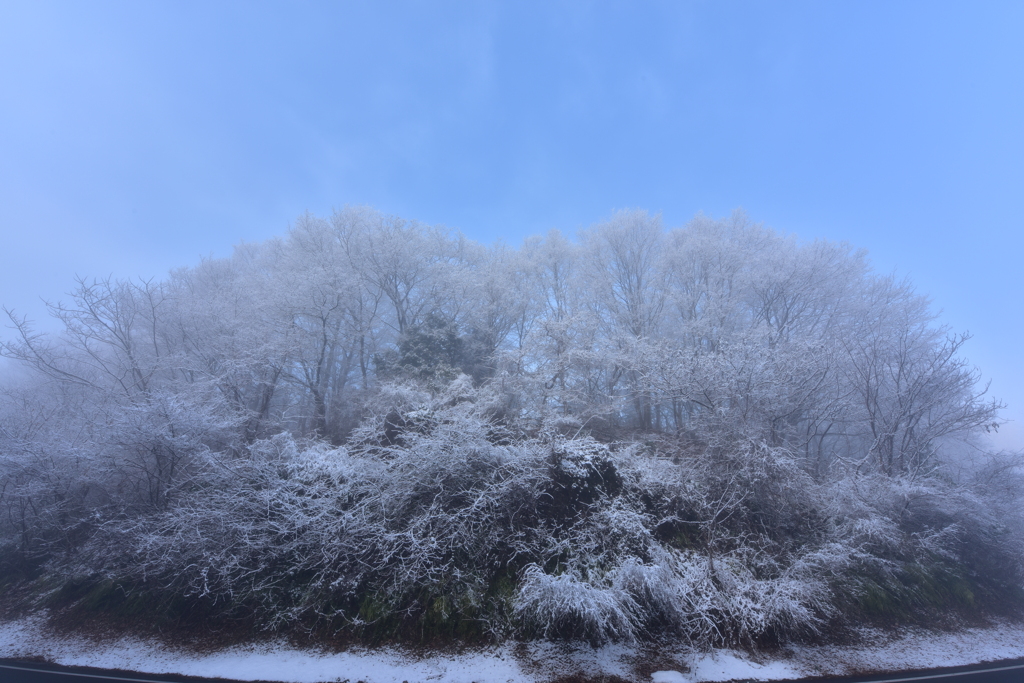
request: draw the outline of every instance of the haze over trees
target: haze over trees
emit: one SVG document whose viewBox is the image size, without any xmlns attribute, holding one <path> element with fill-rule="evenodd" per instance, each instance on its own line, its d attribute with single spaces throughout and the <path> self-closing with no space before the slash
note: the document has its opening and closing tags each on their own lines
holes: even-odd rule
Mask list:
<svg viewBox="0 0 1024 683">
<path fill-rule="evenodd" d="M 284 239 L 238 246 L 233 256 L 174 271 L 165 281 L 79 279 L 68 301 L 49 306 L 64 331 L 44 336 L 12 310 L 0 352 L 25 366 L 27 380 L 7 383 L 0 401 L 0 575 L 58 604 L 83 609 L 132 609 L 204 620 L 250 620 L 266 628 L 341 628 L 363 638 L 518 637 L 617 639 L 685 638 L 697 646 L 828 636 L 851 624 L 1018 611 L 1024 603 L 1022 477 L 1014 458 L 985 451 L 984 433 L 999 427 L 999 408 L 961 352 L 967 337 L 936 325 L 928 303 L 908 282 L 871 272 L 864 254 L 844 244 L 799 242 L 735 215 L 723 221 L 699 216 L 682 228 L 667 230 L 646 211 L 624 211 L 570 240 L 556 231 L 513 247 L 480 245 L 454 232 L 350 207 L 327 218 L 303 214 Z"/>
</svg>

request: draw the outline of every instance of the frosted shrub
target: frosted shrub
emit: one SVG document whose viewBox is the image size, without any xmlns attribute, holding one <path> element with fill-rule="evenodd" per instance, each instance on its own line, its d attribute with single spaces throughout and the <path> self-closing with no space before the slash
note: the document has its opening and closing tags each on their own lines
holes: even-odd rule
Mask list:
<svg viewBox="0 0 1024 683">
<path fill-rule="evenodd" d="M 320 442 L 298 443 L 286 434 L 253 443 L 248 458 L 221 461 L 211 457 L 201 477 L 175 507 L 162 514 L 110 522 L 87 549 L 79 566 L 85 573 L 98 569 L 112 580 L 129 581 L 143 588 L 201 599 L 227 615 L 246 607 L 267 627 L 325 618 L 358 628 L 378 628 L 382 624 L 432 614 L 443 621 L 461 616 L 479 621 L 491 614 L 500 630 L 503 595 L 495 592 L 495 581 L 538 554 L 537 510 L 548 468 L 546 450 L 534 445 L 496 445 L 487 440 L 492 428 L 468 406 L 430 409 L 430 431 L 404 433 L 401 446 L 334 448 Z"/>
<path fill-rule="evenodd" d="M 940 498 L 931 491 L 938 484 L 849 479 L 824 489 L 795 469 L 788 452 L 745 441 L 698 457 L 663 446 L 610 448 L 591 439 L 494 439 L 495 428 L 469 400 L 409 407 L 417 423 L 388 446 L 372 439 L 340 448 L 283 434 L 253 443 L 246 457 L 232 459 L 210 454 L 174 507 L 160 514 L 108 521 L 79 557 L 77 568 L 161 594 L 197 598 L 222 615 L 252 614 L 269 629 L 326 620 L 359 633 L 392 636 L 414 626 L 458 634 L 467 623 L 491 635 L 583 639 L 594 642 L 680 637 L 698 648 L 817 633 L 840 605 L 860 600 L 860 576 L 872 576 L 884 590 L 899 592 L 904 563 L 946 562 L 970 534 L 978 535 L 992 519 L 971 495 Z"/>
<path fill-rule="evenodd" d="M 538 565 L 532 564 L 525 568 L 514 606 L 514 613 L 527 633 L 548 638 L 584 639 L 596 645 L 611 640 L 635 640 L 637 633 L 637 624 L 640 619 L 640 607 L 629 594 L 610 586 L 602 587 L 592 585 L 571 571 L 556 575 L 547 574 Z"/>
<path fill-rule="evenodd" d="M 556 509 L 572 513 L 573 524 L 548 533 L 542 563 L 529 567 L 516 600 L 516 613 L 529 632 L 543 632 L 546 637 L 582 637 L 595 640 L 676 634 L 698 647 L 753 642 L 769 633 L 814 633 L 829 610 L 828 584 L 814 575 L 838 550 L 813 557 L 815 543 L 792 555 L 756 525 L 766 519 L 765 511 L 784 519 L 781 508 L 804 492 L 804 507 L 814 502 L 806 494 L 811 482 L 804 476 L 790 476 L 795 462 L 785 453 L 753 446 L 753 455 L 725 452 L 713 459 L 677 462 L 650 456 L 630 447 L 616 452 L 584 439 L 554 445 L 552 479 Z M 662 530 L 680 527 L 695 547 L 679 549 L 665 543 L 679 542 Z M 628 615 L 630 631 L 608 625 L 620 623 Z M 837 561 L 832 568 L 840 573 L 845 565 Z"/>
<path fill-rule="evenodd" d="M 138 587 L 204 600 L 218 610 L 233 610 L 245 604 L 257 609 L 260 619 L 271 625 L 286 617 L 281 609 L 293 602 L 291 595 L 297 576 L 316 584 L 335 560 L 365 543 L 365 530 L 352 521 L 345 508 L 357 493 L 348 482 L 373 474 L 373 468 L 351 460 L 343 450 L 313 449 L 317 457 L 303 457 L 305 451 L 291 452 L 288 441 L 280 438 L 275 445 L 262 444 L 256 449 L 266 456 L 273 447 L 284 446 L 277 458 L 212 464 L 202 485 L 190 490 L 172 510 L 146 518 L 109 521 L 86 549 L 83 560 L 113 580 L 126 580 Z"/>
<path fill-rule="evenodd" d="M 655 553 L 656 562 L 644 564 L 635 559 L 628 560 L 614 572 L 614 586 L 634 599 L 642 607 L 649 634 L 668 633 L 683 636 L 694 647 L 705 648 L 717 645 L 749 643 L 771 630 L 783 633 L 815 630 L 820 622 L 819 612 L 827 606 L 827 591 L 822 581 L 792 571 L 773 579 L 758 579 L 738 557 L 727 557 L 711 562 L 707 556 L 659 548 Z"/>
<path fill-rule="evenodd" d="M 649 633 L 665 632 L 684 636 L 694 646 L 706 646 L 722 639 L 715 618 L 715 607 L 706 560 L 693 554 L 669 551 L 659 547 L 654 553 L 654 563 L 646 564 L 635 558 L 629 558 L 614 572 L 614 586 L 620 591 L 632 597 L 643 609 Z"/>
<path fill-rule="evenodd" d="M 739 642 L 747 642 L 759 637 L 770 629 L 783 633 L 797 632 L 801 629 L 814 630 L 819 621 L 818 614 L 827 604 L 828 593 L 825 583 L 804 572 L 786 571 L 774 578 L 758 578 L 747 564 L 733 555 L 716 562 L 714 570 L 715 584 L 719 592 L 718 602 L 723 613 L 725 625 L 732 630 L 732 639 Z"/>
</svg>

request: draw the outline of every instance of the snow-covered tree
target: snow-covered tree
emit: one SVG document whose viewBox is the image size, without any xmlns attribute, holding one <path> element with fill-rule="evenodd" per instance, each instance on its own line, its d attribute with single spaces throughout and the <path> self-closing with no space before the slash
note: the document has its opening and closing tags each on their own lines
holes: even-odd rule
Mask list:
<svg viewBox="0 0 1024 683">
<path fill-rule="evenodd" d="M 906 283 L 871 273 L 864 255 L 843 244 L 805 243 L 753 223 L 741 213 L 664 230 L 659 216 L 628 210 L 582 232 L 575 243 L 555 230 L 517 248 L 479 245 L 454 232 L 351 206 L 324 218 L 304 213 L 282 239 L 238 246 L 232 256 L 173 271 L 165 281 L 79 280 L 68 301 L 49 306 L 62 332 L 46 336 L 11 311 L 0 351 L 22 368 L 0 393 L 0 572 L 25 579 L 41 576 L 146 597 L 170 611 L 188 602 L 209 618 L 248 618 L 267 628 L 333 626 L 363 637 L 540 637 L 603 640 L 678 637 L 698 647 L 802 637 L 861 619 L 915 619 L 935 611 L 1020 608 L 1024 551 L 1020 464 L 1013 454 L 988 453 L 981 437 L 999 425 L 999 403 L 986 398 L 979 374 L 962 355 L 968 338 L 936 325 L 928 303 Z"/>
</svg>

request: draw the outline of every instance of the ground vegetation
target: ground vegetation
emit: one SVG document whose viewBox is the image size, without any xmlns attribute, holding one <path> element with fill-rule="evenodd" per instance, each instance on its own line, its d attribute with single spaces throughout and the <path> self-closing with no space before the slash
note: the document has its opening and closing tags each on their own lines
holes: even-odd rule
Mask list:
<svg viewBox="0 0 1024 683">
<path fill-rule="evenodd" d="M 0 394 L 0 572 L 5 590 L 66 609 L 248 625 L 263 629 L 340 633 L 374 642 L 532 638 L 625 641 L 681 640 L 697 647 L 824 639 L 860 623 L 903 624 L 948 615 L 1019 613 L 1024 601 L 1024 478 L 1015 455 L 988 450 L 983 436 L 1000 425 L 999 408 L 962 352 L 968 337 L 937 325 L 928 301 L 906 281 L 872 272 L 865 255 L 844 244 L 797 241 L 736 215 L 721 221 L 701 216 L 671 231 L 643 210 L 623 212 L 569 240 L 556 231 L 521 245 L 484 247 L 454 232 L 351 207 L 327 218 L 302 215 L 283 239 L 239 246 L 232 256 L 177 270 L 161 281 L 79 279 L 68 301 L 49 305 L 61 332 L 46 336 L 12 310 L 0 350 L 24 370 Z"/>
</svg>

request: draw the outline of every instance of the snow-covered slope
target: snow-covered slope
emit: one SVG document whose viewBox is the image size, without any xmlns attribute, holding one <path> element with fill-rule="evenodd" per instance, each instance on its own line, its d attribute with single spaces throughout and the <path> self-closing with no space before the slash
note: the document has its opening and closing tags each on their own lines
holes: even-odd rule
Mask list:
<svg viewBox="0 0 1024 683">
<path fill-rule="evenodd" d="M 1024 625 L 1007 623 L 953 634 L 908 630 L 895 640 L 870 631 L 863 634 L 865 643 L 857 646 L 793 647 L 761 658 L 730 649 L 698 654 L 684 649 L 655 651 L 617 645 L 594 648 L 584 644 L 510 643 L 499 646 L 425 655 L 395 648 L 352 648 L 343 652 L 296 648 L 283 641 L 235 646 L 213 651 L 195 652 L 148 639 L 126 636 L 101 639 L 57 635 L 48 630 L 41 615 L 0 623 L 0 658 L 41 657 L 56 664 L 249 680 L 270 680 L 303 683 L 337 682 L 394 683 L 425 681 L 440 683 L 539 683 L 572 674 L 616 676 L 629 681 L 661 683 L 689 683 L 743 679 L 776 680 L 811 676 L 950 666 L 1024 657 Z"/>
</svg>

